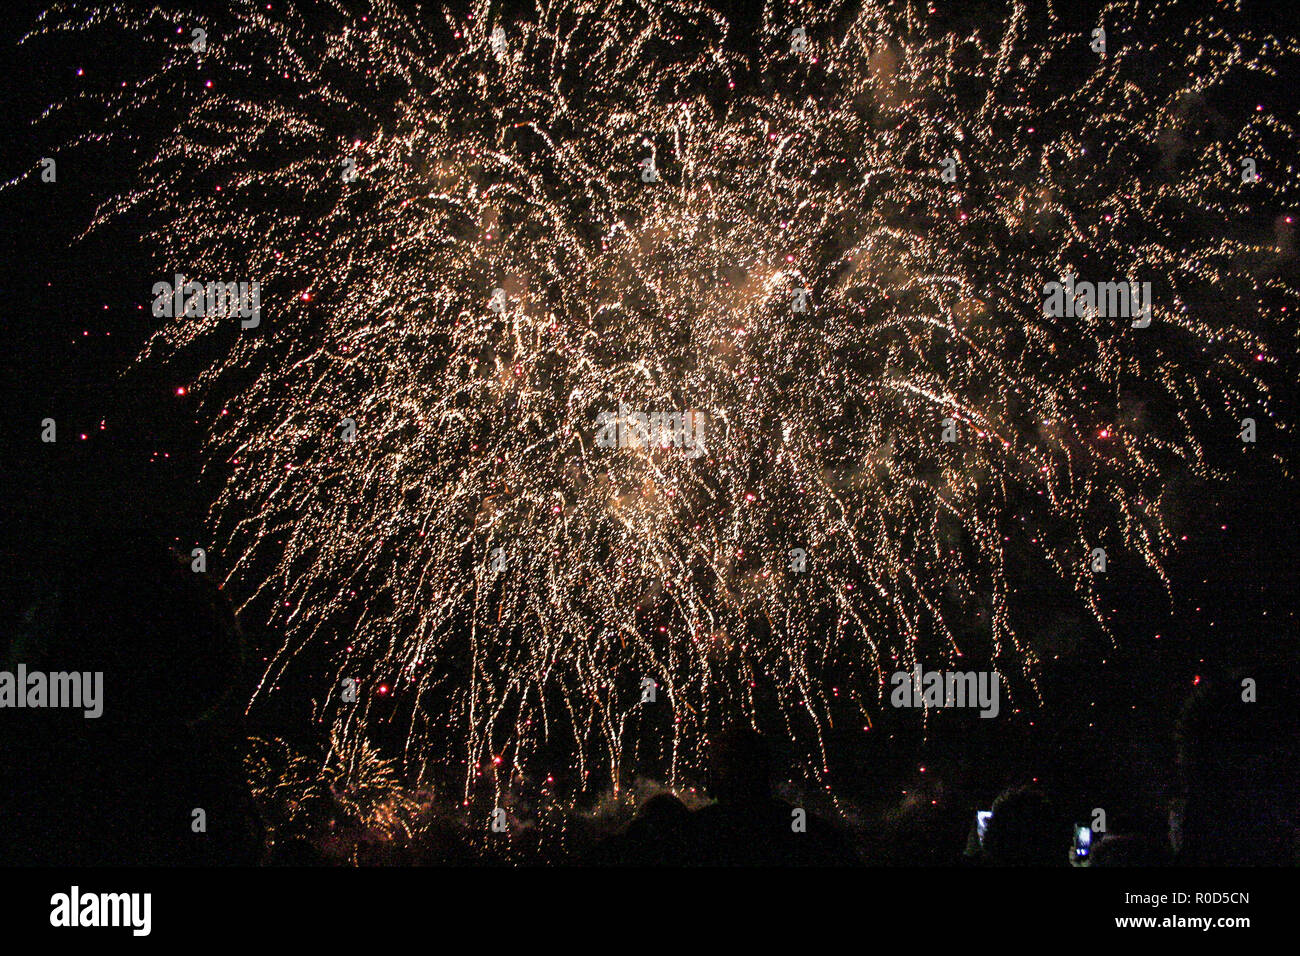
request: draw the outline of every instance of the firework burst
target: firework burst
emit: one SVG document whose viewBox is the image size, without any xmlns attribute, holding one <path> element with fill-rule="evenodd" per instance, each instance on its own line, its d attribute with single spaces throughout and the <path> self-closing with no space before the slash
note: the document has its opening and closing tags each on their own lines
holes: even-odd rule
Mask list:
<svg viewBox="0 0 1300 956">
<path fill-rule="evenodd" d="M 164 142 L 140 165 L 135 189 L 104 202 L 92 229 L 137 212 L 149 221 L 164 275 L 261 282 L 262 324 L 249 330 L 226 318 L 175 318 L 155 333 L 141 363 L 211 347 L 221 356 L 190 388 L 212 422 L 207 464 L 224 482 L 210 519 L 240 609 L 283 632 L 252 705 L 301 667 L 320 685 L 319 717 L 345 740 L 400 721 L 407 770 L 457 766 L 469 791 L 547 761 L 587 786 L 649 767 L 675 781 L 695 772 L 709 731 L 772 705 L 814 776 L 825 768 L 824 734 L 837 706 L 870 714 L 890 670 L 982 660 L 1032 690 L 1041 651 L 1018 617 L 1017 590 L 1035 575 L 1068 588 L 1108 640 L 1089 553 L 1127 554 L 1159 576 L 1172 543 L 1165 489 L 1175 475 L 1212 472 L 1198 431 L 1268 412 L 1266 302 L 1294 298 L 1279 272 L 1282 241 L 1229 227 L 1250 207 L 1281 205 L 1294 170 L 1263 158 L 1295 156 L 1293 128 L 1261 111 L 1205 133 L 1205 105 L 1228 83 L 1295 55 L 1298 46 L 1201 22 L 1173 31 L 1173 5 L 1116 4 L 1105 11 L 1111 49 L 1101 55 L 1051 10 L 1010 6 L 1002 22 L 955 34 L 910 4 L 767 5 L 748 45 L 708 6 L 560 0 L 508 17 L 488 2 L 435 17 L 379 1 L 364 9 L 238 3 L 219 21 L 116 9 L 48 17 L 40 31 L 124 29 L 159 42 L 164 63 L 105 103 L 106 125 L 86 138 L 120 137 L 169 116 Z M 1043 284 L 1066 276 L 1154 283 L 1152 323 L 1044 316 Z M 702 454 L 651 441 L 607 449 L 596 440 L 600 415 L 628 410 L 696 413 Z M 1241 157 L 1260 156 L 1261 182 L 1242 184 Z M 345 677 L 360 681 L 356 704 L 338 693 Z"/>
</svg>

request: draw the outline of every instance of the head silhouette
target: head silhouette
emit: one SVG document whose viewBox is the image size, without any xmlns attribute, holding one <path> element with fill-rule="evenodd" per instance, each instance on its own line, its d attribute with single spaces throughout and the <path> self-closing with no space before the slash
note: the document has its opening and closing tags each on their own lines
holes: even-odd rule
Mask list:
<svg viewBox="0 0 1300 956">
<path fill-rule="evenodd" d="M 1002 866 L 1038 866 L 1059 865 L 1067 861 L 1069 827 L 1064 824 L 1047 796 L 1037 789 L 1023 787 L 1006 791 L 994 802 L 984 841 L 984 857 L 992 864 Z"/>
<path fill-rule="evenodd" d="M 713 792 L 719 803 L 728 804 L 762 803 L 772 797 L 769 777 L 770 767 L 768 748 L 759 734 L 744 725 L 726 729 L 710 741 L 710 761 Z"/>
<path fill-rule="evenodd" d="M 65 560 L 53 582 L 53 608 L 33 642 L 31 657 L 62 667 L 104 672 L 105 687 L 111 689 L 112 720 L 120 716 L 145 721 L 169 720 L 192 721 L 210 711 L 230 696 L 242 656 L 241 640 L 230 605 L 206 574 L 193 571 L 189 561 L 172 552 L 160 538 L 144 532 L 114 530 L 85 535 Z"/>
<path fill-rule="evenodd" d="M 1172 838 L 1180 863 L 1195 865 L 1286 865 L 1292 862 L 1291 821 L 1295 816 L 1296 762 L 1291 753 L 1297 734 L 1294 681 L 1286 674 L 1258 672 L 1256 678 L 1202 679 L 1187 699 L 1178 727 L 1178 758 L 1184 801 Z"/>
</svg>

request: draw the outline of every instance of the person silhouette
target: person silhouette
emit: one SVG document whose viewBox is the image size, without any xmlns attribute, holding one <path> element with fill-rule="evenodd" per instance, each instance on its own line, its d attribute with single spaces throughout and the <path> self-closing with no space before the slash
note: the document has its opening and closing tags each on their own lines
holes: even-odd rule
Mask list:
<svg viewBox="0 0 1300 956">
<path fill-rule="evenodd" d="M 3 723 L 0 762 L 7 779 L 24 781 L 0 792 L 0 862 L 8 864 L 80 865 L 257 863 L 263 856 L 264 835 L 243 770 L 236 681 L 243 650 L 233 614 L 220 592 L 147 532 L 86 533 L 67 552 L 52 575 L 47 598 L 33 609 L 23 633 L 7 648 L 7 668 L 23 662 L 29 671 L 102 673 L 102 715 L 88 719 L 80 709 L 28 709 L 9 711 Z"/>
<path fill-rule="evenodd" d="M 1056 866 L 1068 864 L 1068 850 L 1070 843 L 1069 824 L 1060 816 L 1047 796 L 1033 787 L 1009 788 L 995 800 L 984 836 L 982 856 L 987 864 L 995 866 Z"/>
<path fill-rule="evenodd" d="M 710 770 L 715 803 L 693 813 L 695 863 L 707 865 L 845 865 L 857 862 L 841 832 L 805 810 L 775 798 L 771 788 L 769 751 L 763 738 L 749 727 L 740 726 L 727 729 L 710 741 Z"/>
<path fill-rule="evenodd" d="M 1295 681 L 1289 674 L 1259 670 L 1254 678 L 1239 675 L 1232 679 L 1206 677 L 1191 691 L 1179 720 L 1177 735 L 1178 766 L 1183 795 L 1171 814 L 1171 840 L 1178 865 L 1293 865 L 1295 861 L 1297 762 L 1292 752 L 1298 729 L 1294 701 L 1298 699 Z"/>
</svg>

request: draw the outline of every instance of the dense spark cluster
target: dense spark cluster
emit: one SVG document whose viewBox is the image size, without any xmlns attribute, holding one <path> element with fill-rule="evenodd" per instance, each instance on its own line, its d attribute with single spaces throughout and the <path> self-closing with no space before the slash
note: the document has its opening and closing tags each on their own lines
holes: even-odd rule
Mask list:
<svg viewBox="0 0 1300 956">
<path fill-rule="evenodd" d="M 262 283 L 261 326 L 218 317 L 172 319 L 148 343 L 142 363 L 209 348 L 221 356 L 190 388 L 212 420 L 209 465 L 225 482 L 210 517 L 243 612 L 284 632 L 252 705 L 303 667 L 320 688 L 319 719 L 347 740 L 399 723 L 407 771 L 458 766 L 469 792 L 526 769 L 567 774 L 588 787 L 650 767 L 672 782 L 695 774 L 709 732 L 772 705 L 814 776 L 825 764 L 825 732 L 839 707 L 866 724 L 891 670 L 983 661 L 1030 688 L 1042 654 L 1017 595 L 1026 580 L 1057 581 L 1107 634 L 1090 551 L 1131 556 L 1158 575 L 1173 543 L 1166 488 L 1177 475 L 1209 475 L 1204 429 L 1234 434 L 1243 414 L 1267 418 L 1268 297 L 1293 297 L 1278 268 L 1286 238 L 1244 228 L 1248 210 L 1281 207 L 1294 174 L 1294 129 L 1266 111 L 1206 122 L 1219 89 L 1295 55 L 1298 44 L 1180 20 L 1174 5 L 1119 3 L 1106 9 L 1107 53 L 1047 8 L 1008 7 L 1005 19 L 955 34 L 934 24 L 923 3 L 768 3 L 751 41 L 704 4 L 558 0 L 515 15 L 483 1 L 459 12 L 413 13 L 382 0 L 364 9 L 238 2 L 223 20 L 110 10 L 51 18 L 42 31 L 125 28 L 167 44 L 159 71 L 111 99 L 101 138 L 172 122 L 131 191 L 105 202 L 92 229 L 130 212 L 150 220 L 162 276 Z M 1045 318 L 1043 284 L 1066 276 L 1153 283 L 1156 308 L 1148 329 L 1118 318 Z M 701 415 L 705 453 L 645 442 L 612 449 L 596 444 L 598 416 L 623 409 Z M 1257 157 L 1261 181 L 1243 184 L 1241 157 Z M 356 704 L 338 693 L 346 677 L 361 682 Z"/>
<path fill-rule="evenodd" d="M 321 825 L 320 821 L 341 821 L 389 839 L 409 838 L 415 830 L 422 806 L 416 798 L 404 790 L 392 759 L 384 758 L 365 738 L 354 736 L 330 740 L 330 756 L 323 763 L 295 751 L 281 739 L 250 738 L 244 765 L 256 800 L 273 832 L 280 827 L 297 832 Z"/>
</svg>

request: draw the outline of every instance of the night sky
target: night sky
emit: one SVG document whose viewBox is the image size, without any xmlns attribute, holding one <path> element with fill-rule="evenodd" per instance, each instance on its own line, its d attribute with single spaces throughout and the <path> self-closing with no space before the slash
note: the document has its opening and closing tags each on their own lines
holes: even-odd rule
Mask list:
<svg viewBox="0 0 1300 956">
<path fill-rule="evenodd" d="M 1256 677 L 1265 694 L 1297 665 L 1295 483 L 1276 459 L 1290 463 L 1297 366 L 1294 309 L 1251 326 L 1269 346 L 1273 361 L 1256 370 L 1271 391 L 1271 417 L 1261 416 L 1258 446 L 1245 453 L 1232 431 L 1201 429 L 1209 462 L 1224 469 L 1222 482 L 1176 474 L 1164 487 L 1166 519 L 1176 545 L 1166 558 L 1171 597 L 1147 567 L 1130 555 L 1115 552 L 1096 595 L 1117 644 L 1111 648 L 1068 589 L 1038 575 L 1028 558 L 1011 554 L 1011 574 L 1024 573 L 1016 619 L 1039 654 L 1040 704 L 1026 692 L 996 720 L 940 711 L 923 725 L 915 713 L 869 705 L 870 731 L 839 689 L 866 680 L 853 662 L 827 661 L 827 770 L 821 782 L 805 778 L 805 746 L 785 738 L 775 697 L 758 696 L 753 712 L 771 742 L 779 794 L 859 824 L 877 814 L 960 843 L 972 809 L 986 808 L 1007 785 L 1033 782 L 1050 790 L 1079 821 L 1095 806 L 1158 809 L 1176 795 L 1173 729 L 1183 699 L 1201 680 Z M 186 556 L 195 545 L 212 546 L 209 508 L 222 496 L 223 480 L 204 445 L 220 405 L 192 390 L 196 378 L 231 355 L 234 333 L 207 339 L 158 361 L 135 362 L 161 321 L 151 314 L 149 288 L 165 271 L 158 259 L 199 248 L 194 239 L 158 251 L 140 237 L 148 215 L 132 213 L 77 242 L 100 200 L 138 187 L 137 160 L 153 151 L 199 88 L 175 93 L 147 124 L 88 148 L 64 149 L 60 143 L 104 121 L 79 95 L 132 85 L 155 67 L 142 42 L 58 38 L 14 48 L 41 8 L 6 16 L 4 102 L 9 132 L 0 143 L 0 179 L 23 179 L 0 194 L 0 379 L 4 384 L 0 469 L 0 615 L 11 634 L 80 540 L 145 530 Z M 334 648 L 304 654 L 302 670 L 285 677 L 281 692 L 247 714 L 246 732 L 317 753 L 322 745 L 321 688 L 341 666 Z M 518 785 L 532 808 L 554 799 L 591 809 L 607 788 L 580 780 L 567 750 L 540 746 Z M 264 599 L 239 616 L 250 656 L 233 678 L 235 696 L 247 701 L 275 650 L 293 637 L 293 626 Z M 1227 125 L 1256 104 L 1295 123 L 1294 74 L 1235 85 L 1213 103 Z M 371 740 L 390 757 L 403 750 L 407 703 L 370 700 Z M 424 744 L 443 768 L 425 781 L 446 800 L 463 782 L 464 745 L 431 733 Z M 723 10 L 737 28 L 729 42 L 743 60 L 762 28 L 747 4 L 731 3 Z M 997 5 L 976 4 L 953 14 L 943 2 L 936 16 L 957 34 L 1004 16 Z M 789 79 L 767 77 L 757 54 L 736 74 L 738 93 L 757 96 Z M 1268 203 L 1233 224 L 1245 236 L 1267 235 L 1278 217 L 1300 212 Z M 1241 21 L 1260 33 L 1282 32 L 1283 5 L 1246 5 Z M 341 300 L 322 290 L 322 301 L 303 301 L 298 328 L 313 327 Z M 387 115 L 382 84 L 358 94 L 383 129 Z M 39 128 L 31 123 L 48 104 L 72 98 L 68 114 Z M 42 184 L 36 162 L 45 154 L 59 157 L 57 184 Z M 374 665 L 362 693 L 387 697 L 383 665 Z M 209 575 L 217 583 L 233 570 L 232 556 L 212 553 Z M 954 626 L 978 642 L 987 622 L 962 614 Z M 694 765 L 680 786 L 706 792 L 708 769 Z M 1294 300 L 1297 273 L 1294 245 L 1280 268 Z M 908 853 L 946 860 L 952 847 L 904 845 Z M 192 82 L 246 83 L 215 69 L 197 72 Z M 1189 379 L 1203 374 L 1206 358 L 1190 351 L 1183 355 Z M 58 443 L 41 443 L 40 421 L 49 416 L 58 422 Z M 647 754 L 646 777 L 662 779 L 665 754 Z M 233 582 L 235 604 L 248 599 L 253 585 L 246 574 Z M 277 303 L 294 292 L 287 280 L 264 297 Z M 412 265 L 393 254 L 393 276 L 409 276 Z M 1219 5 L 1186 4 L 1187 21 Z M 182 202 L 202 192 L 197 180 L 186 184 Z M 830 616 L 804 622 L 811 628 L 831 627 Z M 831 77 L 822 94 L 833 98 L 838 80 Z M 268 335 L 278 335 L 277 318 L 266 318 Z M 576 198 L 570 211 L 578 219 L 586 210 Z M 1067 19 L 1092 22 L 1079 10 Z"/>
</svg>

